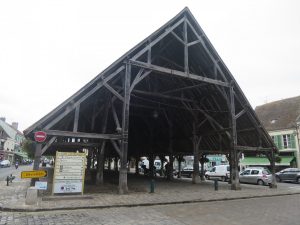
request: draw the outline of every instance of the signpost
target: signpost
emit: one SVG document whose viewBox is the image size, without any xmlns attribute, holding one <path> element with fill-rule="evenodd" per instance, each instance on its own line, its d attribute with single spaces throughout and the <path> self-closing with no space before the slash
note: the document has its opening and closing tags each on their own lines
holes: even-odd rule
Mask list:
<svg viewBox="0 0 300 225">
<path fill-rule="evenodd" d="M 45 170 L 36 170 L 32 171 L 22 171 L 21 173 L 21 177 L 22 179 L 27 178 L 40 178 L 47 177 L 47 171 Z"/>
<path fill-rule="evenodd" d="M 53 193 L 79 193 L 83 194 L 84 180 L 85 172 L 85 168 L 86 154 L 84 153 L 57 152 L 56 152 L 56 156 L 54 173 L 53 186 L 53 190 L 52 188 Z"/>
<path fill-rule="evenodd" d="M 38 131 L 34 133 L 34 137 L 35 141 L 41 143 L 45 141 L 47 137 L 47 134 L 45 132 L 41 131 Z"/>
</svg>

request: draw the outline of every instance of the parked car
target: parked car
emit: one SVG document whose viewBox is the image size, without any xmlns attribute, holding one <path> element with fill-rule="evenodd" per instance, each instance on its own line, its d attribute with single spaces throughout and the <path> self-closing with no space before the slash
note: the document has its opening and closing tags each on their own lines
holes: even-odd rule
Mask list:
<svg viewBox="0 0 300 225">
<path fill-rule="evenodd" d="M 230 169 L 229 165 L 217 165 L 219 166 L 215 166 L 210 170 L 205 173 L 205 176 L 208 180 L 213 178 L 214 179 L 219 179 L 223 181 L 227 181 L 230 177 Z"/>
<path fill-rule="evenodd" d="M 300 183 L 300 169 L 296 168 L 287 168 L 285 169 L 280 171 L 276 173 L 276 178 L 277 182 L 287 181 Z"/>
<path fill-rule="evenodd" d="M 188 166 L 184 167 L 181 171 L 181 176 L 185 176 L 190 178 L 191 176 L 192 178 L 193 170 L 193 166 Z"/>
<path fill-rule="evenodd" d="M 0 162 L 0 166 L 3 167 L 10 167 L 11 165 L 10 161 L 8 160 L 4 160 Z"/>
<path fill-rule="evenodd" d="M 185 167 L 181 170 L 181 176 L 183 176 L 191 178 L 193 175 L 193 170 L 194 172 L 193 165 L 189 165 Z M 201 167 L 199 167 L 199 174 L 201 177 Z"/>
<path fill-rule="evenodd" d="M 270 172 L 267 168 L 259 167 L 254 167 L 250 168 L 246 168 L 243 172 L 240 173 L 239 179 L 241 183 L 249 183 L 261 185 L 269 185 L 272 181 L 272 176 Z"/>
</svg>

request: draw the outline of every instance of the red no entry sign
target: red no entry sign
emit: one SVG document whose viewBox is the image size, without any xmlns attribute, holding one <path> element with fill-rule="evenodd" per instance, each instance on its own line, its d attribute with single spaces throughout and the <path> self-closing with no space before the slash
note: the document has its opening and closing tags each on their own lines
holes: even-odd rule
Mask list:
<svg viewBox="0 0 300 225">
<path fill-rule="evenodd" d="M 44 142 L 46 140 L 47 136 L 47 134 L 45 132 L 41 131 L 37 131 L 36 133 L 35 131 L 34 138 L 36 142 Z"/>
</svg>

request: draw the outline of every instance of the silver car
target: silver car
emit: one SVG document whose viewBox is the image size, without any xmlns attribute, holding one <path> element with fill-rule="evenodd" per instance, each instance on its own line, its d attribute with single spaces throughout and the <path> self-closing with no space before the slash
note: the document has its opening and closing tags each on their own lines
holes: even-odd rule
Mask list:
<svg viewBox="0 0 300 225">
<path fill-rule="evenodd" d="M 247 168 L 242 172 L 240 173 L 239 177 L 240 183 L 249 183 L 261 185 L 269 185 L 272 181 L 272 176 L 270 172 L 267 168 L 257 167 L 249 167 L 251 168 Z"/>
</svg>

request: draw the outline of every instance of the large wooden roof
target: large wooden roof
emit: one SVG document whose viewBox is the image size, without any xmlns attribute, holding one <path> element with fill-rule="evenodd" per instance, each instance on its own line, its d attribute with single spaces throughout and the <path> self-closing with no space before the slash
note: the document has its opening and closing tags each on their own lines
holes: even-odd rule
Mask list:
<svg viewBox="0 0 300 225">
<path fill-rule="evenodd" d="M 237 139 L 237 150 L 243 150 L 258 151 L 269 150 L 275 147 L 270 137 L 263 127 L 242 91 L 232 75 L 189 10 L 185 8 L 176 16 L 121 57 L 72 96 L 49 113 L 24 131 L 25 136 L 32 138 L 35 131 L 40 130 L 46 131 L 49 135 L 47 148 L 49 152 L 59 149 L 70 149 L 74 150 L 80 147 L 96 147 L 103 139 L 109 140 L 107 146 L 109 150 L 106 154 L 116 154 L 118 142 L 122 128 L 122 119 L 124 96 L 124 77 L 127 65 L 131 66 L 129 137 L 128 156 L 141 155 L 146 155 L 151 153 L 166 154 L 170 151 L 170 141 L 172 141 L 172 151 L 176 154 L 183 154 L 190 155 L 193 151 L 192 135 L 198 137 L 200 151 L 209 153 L 229 153 L 231 146 L 233 119 L 236 123 Z"/>
</svg>

